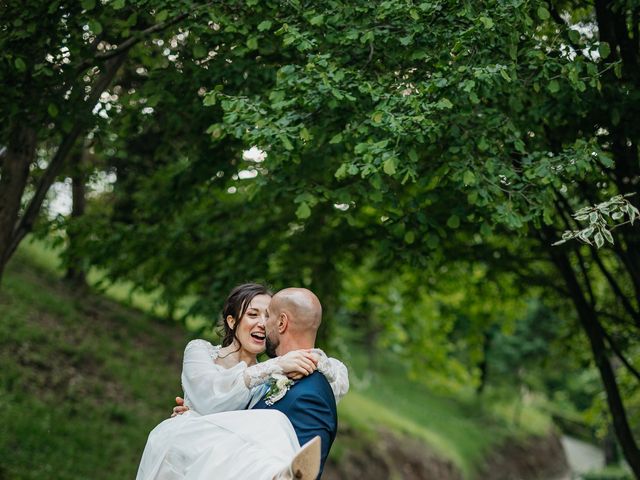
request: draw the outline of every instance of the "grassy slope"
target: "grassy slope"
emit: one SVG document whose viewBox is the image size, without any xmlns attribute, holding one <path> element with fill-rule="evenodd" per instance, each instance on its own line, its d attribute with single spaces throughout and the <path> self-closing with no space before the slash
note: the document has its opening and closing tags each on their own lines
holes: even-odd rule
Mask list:
<svg viewBox="0 0 640 480">
<path fill-rule="evenodd" d="M 76 296 L 56 283 L 47 273 L 19 266 L 14 262 L 6 276 L 0 294 L 0 392 L 3 406 L 0 412 L 0 478 L 41 479 L 98 479 L 133 478 L 139 457 L 149 430 L 170 412 L 175 394 L 179 393 L 180 356 L 187 335 L 181 329 L 151 321 L 146 316 L 94 295 Z"/>
<path fill-rule="evenodd" d="M 168 414 L 178 389 L 181 353 L 188 336 L 184 330 L 95 294 L 75 294 L 59 283 L 54 259 L 37 244 L 23 249 L 10 265 L 0 292 L 0 393 L 4 406 L 0 414 L 0 478 L 132 478 L 148 431 Z M 375 426 L 380 425 L 420 438 L 469 475 L 491 445 L 507 436 L 524 434 L 523 429 L 510 427 L 508 407 L 490 411 L 471 400 L 465 402 L 435 395 L 422 386 L 408 382 L 399 362 L 383 361 L 370 381 L 362 385 L 355 381 L 352 390 L 340 406 L 341 423 L 357 428 L 365 437 L 375 435 Z M 547 420 L 529 409 L 522 420 L 528 432 L 541 433 L 550 427 Z M 362 358 L 355 353 L 348 363 L 354 379 L 362 372 Z M 353 445 L 342 445 L 339 438 L 331 453 L 338 457 Z M 126 297 L 122 287 L 117 286 L 107 292 L 121 300 Z M 141 296 L 135 301 L 138 306 L 151 305 Z"/>
</svg>

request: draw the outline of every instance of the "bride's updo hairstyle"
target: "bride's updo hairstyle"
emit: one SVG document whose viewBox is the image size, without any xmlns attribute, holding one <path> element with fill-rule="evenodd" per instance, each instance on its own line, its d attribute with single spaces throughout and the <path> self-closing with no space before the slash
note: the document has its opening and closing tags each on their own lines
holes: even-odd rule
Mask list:
<svg viewBox="0 0 640 480">
<path fill-rule="evenodd" d="M 247 283 L 235 287 L 230 293 L 225 302 L 223 309 L 221 322 L 223 338 L 222 339 L 222 348 L 232 344 L 235 339 L 240 346 L 240 342 L 236 335 L 236 331 L 247 309 L 253 298 L 259 295 L 264 295 L 273 296 L 272 292 L 266 287 L 262 285 L 254 283 Z M 226 320 L 229 315 L 236 320 L 233 328 L 230 328 Z"/>
</svg>

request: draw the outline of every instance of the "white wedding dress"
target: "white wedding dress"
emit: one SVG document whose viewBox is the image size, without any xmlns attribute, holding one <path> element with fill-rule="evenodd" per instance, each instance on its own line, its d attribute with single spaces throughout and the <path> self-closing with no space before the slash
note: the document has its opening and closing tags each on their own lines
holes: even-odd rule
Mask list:
<svg viewBox="0 0 640 480">
<path fill-rule="evenodd" d="M 300 448 L 294 429 L 286 416 L 277 409 L 244 410 L 259 401 L 266 391 L 265 384 L 273 373 L 283 373 L 271 359 L 248 368 L 244 361 L 228 369 L 215 363 L 220 347 L 203 340 L 193 340 L 185 348 L 182 377 L 185 404 L 191 409 L 184 414 L 163 421 L 150 433 L 138 470 L 136 480 L 270 480 L 287 466 Z M 337 402 L 347 393 L 349 386 L 347 369 L 340 361 L 327 357 L 318 349 L 321 359 L 317 367 L 329 381 Z M 244 380 L 249 377 L 249 388 Z"/>
</svg>

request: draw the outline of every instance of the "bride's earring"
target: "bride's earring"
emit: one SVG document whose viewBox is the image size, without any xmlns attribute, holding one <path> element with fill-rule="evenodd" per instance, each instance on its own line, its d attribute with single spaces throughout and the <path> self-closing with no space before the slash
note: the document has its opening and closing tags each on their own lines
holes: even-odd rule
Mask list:
<svg viewBox="0 0 640 480">
<path fill-rule="evenodd" d="M 316 480 L 320 469 L 321 453 L 321 440 L 318 435 L 301 447 L 301 448 L 296 454 L 289 465 L 282 471 L 274 477 L 274 480 Z"/>
</svg>

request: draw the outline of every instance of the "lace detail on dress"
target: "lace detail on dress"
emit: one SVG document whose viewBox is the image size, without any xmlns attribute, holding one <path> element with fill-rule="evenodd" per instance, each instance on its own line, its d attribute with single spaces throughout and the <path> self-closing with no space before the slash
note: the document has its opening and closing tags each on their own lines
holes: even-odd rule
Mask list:
<svg viewBox="0 0 640 480">
<path fill-rule="evenodd" d="M 205 340 L 201 339 L 194 339 L 189 342 L 185 348 L 185 354 L 191 349 L 199 347 L 203 347 L 207 352 L 212 360 L 215 361 L 218 357 L 221 346 L 220 345 L 214 346 L 209 342 Z"/>
<path fill-rule="evenodd" d="M 348 370 L 346 366 L 340 361 L 334 358 L 327 357 L 325 353 L 320 349 L 313 349 L 313 352 L 319 355 L 320 359 L 317 366 L 319 371 L 324 375 L 330 384 L 337 404 L 347 393 L 349 388 Z"/>
<path fill-rule="evenodd" d="M 270 359 L 247 368 L 244 373 L 245 384 L 250 389 L 262 384 L 266 383 L 272 374 L 283 374 L 283 368 L 277 363 L 277 359 Z"/>
</svg>

